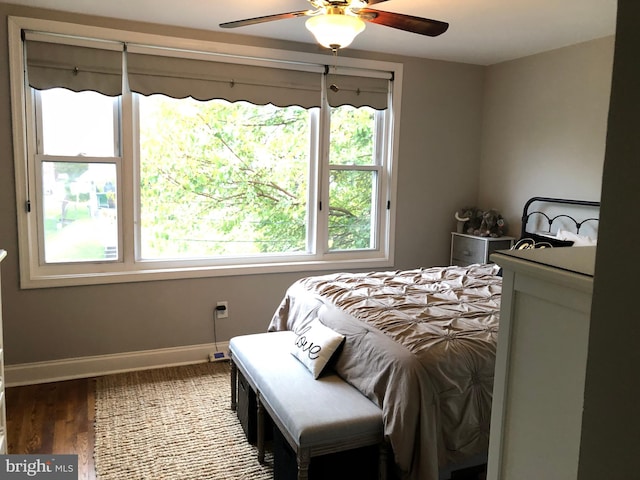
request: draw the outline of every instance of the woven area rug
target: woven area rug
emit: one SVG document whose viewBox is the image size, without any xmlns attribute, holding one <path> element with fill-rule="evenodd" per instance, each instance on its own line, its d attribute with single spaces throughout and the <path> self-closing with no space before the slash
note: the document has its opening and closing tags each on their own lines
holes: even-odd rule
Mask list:
<svg viewBox="0 0 640 480">
<path fill-rule="evenodd" d="M 253 480 L 265 480 L 273 478 L 272 460 L 269 456 L 265 466 L 258 464 L 256 449 L 248 443 L 235 413 L 230 408 L 229 366 L 227 362 L 218 362 L 126 373 L 99 377 L 96 384 L 95 459 L 96 476 L 100 480 L 202 480 L 206 479 Z"/>
</svg>

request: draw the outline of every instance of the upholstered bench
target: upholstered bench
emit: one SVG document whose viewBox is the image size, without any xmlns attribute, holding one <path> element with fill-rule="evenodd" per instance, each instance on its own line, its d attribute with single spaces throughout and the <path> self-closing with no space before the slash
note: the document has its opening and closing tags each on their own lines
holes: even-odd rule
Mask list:
<svg viewBox="0 0 640 480">
<path fill-rule="evenodd" d="M 237 392 L 237 373 L 241 373 L 256 394 L 257 400 L 257 440 L 259 461 L 264 463 L 264 413 L 265 409 L 296 455 L 297 462 L 298 480 L 308 479 L 309 465 L 312 457 L 374 445 L 379 446 L 379 478 L 386 479 L 386 445 L 384 441 L 381 409 L 358 391 L 334 373 L 328 373 L 317 379 L 289 352 L 296 339 L 295 333 L 286 331 L 233 337 L 230 342 L 232 410 L 236 408 Z"/>
</svg>

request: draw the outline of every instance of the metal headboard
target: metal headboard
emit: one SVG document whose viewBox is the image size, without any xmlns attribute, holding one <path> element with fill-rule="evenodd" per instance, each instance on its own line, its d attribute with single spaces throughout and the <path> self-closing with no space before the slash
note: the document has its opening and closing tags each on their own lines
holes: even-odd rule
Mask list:
<svg viewBox="0 0 640 480">
<path fill-rule="evenodd" d="M 584 223 L 591 221 L 599 222 L 599 218 L 592 217 L 581 220 L 577 220 L 569 214 L 560 214 L 553 216 L 548 215 L 544 212 L 540 211 L 529 211 L 530 206 L 535 202 L 542 202 L 546 204 L 559 204 L 591 207 L 600 209 L 600 202 L 553 198 L 545 197 L 531 197 L 526 203 L 523 209 L 521 232 L 521 238 L 527 237 L 527 226 L 529 219 L 532 215 L 541 215 L 546 219 L 549 233 L 555 220 L 560 218 L 572 220 L 576 227 L 576 233 L 580 233 L 580 229 Z"/>
</svg>

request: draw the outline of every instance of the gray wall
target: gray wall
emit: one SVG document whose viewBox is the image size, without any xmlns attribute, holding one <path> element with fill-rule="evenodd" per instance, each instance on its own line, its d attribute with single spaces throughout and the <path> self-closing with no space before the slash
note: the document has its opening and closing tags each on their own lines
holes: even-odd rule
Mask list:
<svg viewBox="0 0 640 480">
<path fill-rule="evenodd" d="M 212 308 L 218 300 L 229 300 L 230 320 L 217 323 L 218 341 L 225 341 L 234 335 L 264 331 L 287 287 L 292 281 L 309 273 L 261 275 L 32 290 L 20 290 L 17 257 L 16 210 L 10 117 L 6 15 L 28 16 L 204 40 L 240 43 L 318 53 L 314 46 L 262 40 L 248 37 L 60 13 L 0 4 L 0 187 L 0 246 L 9 252 L 2 266 L 2 289 L 6 364 L 13 364 L 206 343 L 213 341 Z M 448 260 L 450 231 L 453 226 L 452 213 L 461 205 L 472 203 L 477 197 L 484 68 L 476 66 L 348 51 L 341 55 L 401 62 L 405 64 L 401 124 L 396 240 L 396 269 L 445 264 Z"/>
<path fill-rule="evenodd" d="M 482 134 L 481 168 L 478 203 L 483 208 L 497 208 L 506 216 L 512 234 L 519 235 L 522 208 L 527 199 L 533 196 L 546 196 L 599 201 L 605 146 L 614 43 L 613 37 L 600 39 L 487 67 L 485 86 Z"/>
<path fill-rule="evenodd" d="M 638 62 L 640 42 L 640 3 L 635 0 L 619 0 L 614 69 L 603 176 L 601 220 L 601 227 L 597 252 L 586 381 L 582 436 L 578 476 L 579 480 L 620 480 L 640 477 L 640 418 L 638 414 L 640 350 L 638 343 L 640 328 L 637 304 L 638 290 L 635 277 L 640 266 L 640 260 L 636 254 L 640 232 L 639 223 L 629 219 L 628 211 L 640 205 L 640 190 L 638 186 L 640 175 L 640 141 L 639 128 L 640 100 L 640 66 Z"/>
</svg>

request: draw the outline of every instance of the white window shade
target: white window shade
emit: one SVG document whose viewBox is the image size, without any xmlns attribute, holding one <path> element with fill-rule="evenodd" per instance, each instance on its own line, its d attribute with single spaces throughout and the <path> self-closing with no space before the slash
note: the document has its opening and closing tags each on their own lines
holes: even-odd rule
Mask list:
<svg viewBox="0 0 640 480">
<path fill-rule="evenodd" d="M 184 98 L 190 96 L 198 100 L 224 99 L 231 102 L 245 101 L 258 105 L 273 104 L 280 107 L 297 105 L 305 108 L 318 107 L 321 102 L 321 73 L 252 65 L 134 53 L 128 52 L 127 57 L 128 80 L 131 91 L 146 95 L 162 94 L 175 98 Z"/>
<path fill-rule="evenodd" d="M 67 44 L 26 40 L 26 57 L 28 80 L 30 86 L 39 90 L 61 87 L 77 92 L 91 90 L 110 96 L 122 95 L 122 46 L 119 50 L 97 48 Z"/>
<path fill-rule="evenodd" d="M 82 38 L 59 36 L 35 32 L 25 32 L 26 62 L 29 85 L 40 90 L 61 87 L 77 92 L 90 90 L 111 96 L 122 95 L 123 75 L 126 76 L 130 90 L 144 95 L 161 94 L 175 98 L 192 97 L 199 100 L 223 99 L 232 102 L 243 100 L 258 105 L 272 104 L 281 107 L 297 105 L 305 108 L 320 107 L 322 102 L 322 71 L 331 68 L 323 65 L 301 64 L 297 66 L 283 62 L 244 62 L 238 58 L 228 61 L 204 53 L 135 46 L 131 46 L 123 63 L 124 42 L 100 41 Z M 346 105 L 357 107 L 368 106 L 381 111 L 388 107 L 390 77 L 388 72 L 366 73 L 340 66 L 341 72 L 326 73 L 326 97 L 331 107 Z"/>
<path fill-rule="evenodd" d="M 380 78 L 348 75 L 334 74 L 328 73 L 326 85 L 328 102 L 330 106 L 335 107 L 346 105 L 357 107 L 369 106 L 377 110 L 383 110 L 388 107 L 389 85 L 389 80 L 385 78 Z"/>
</svg>

